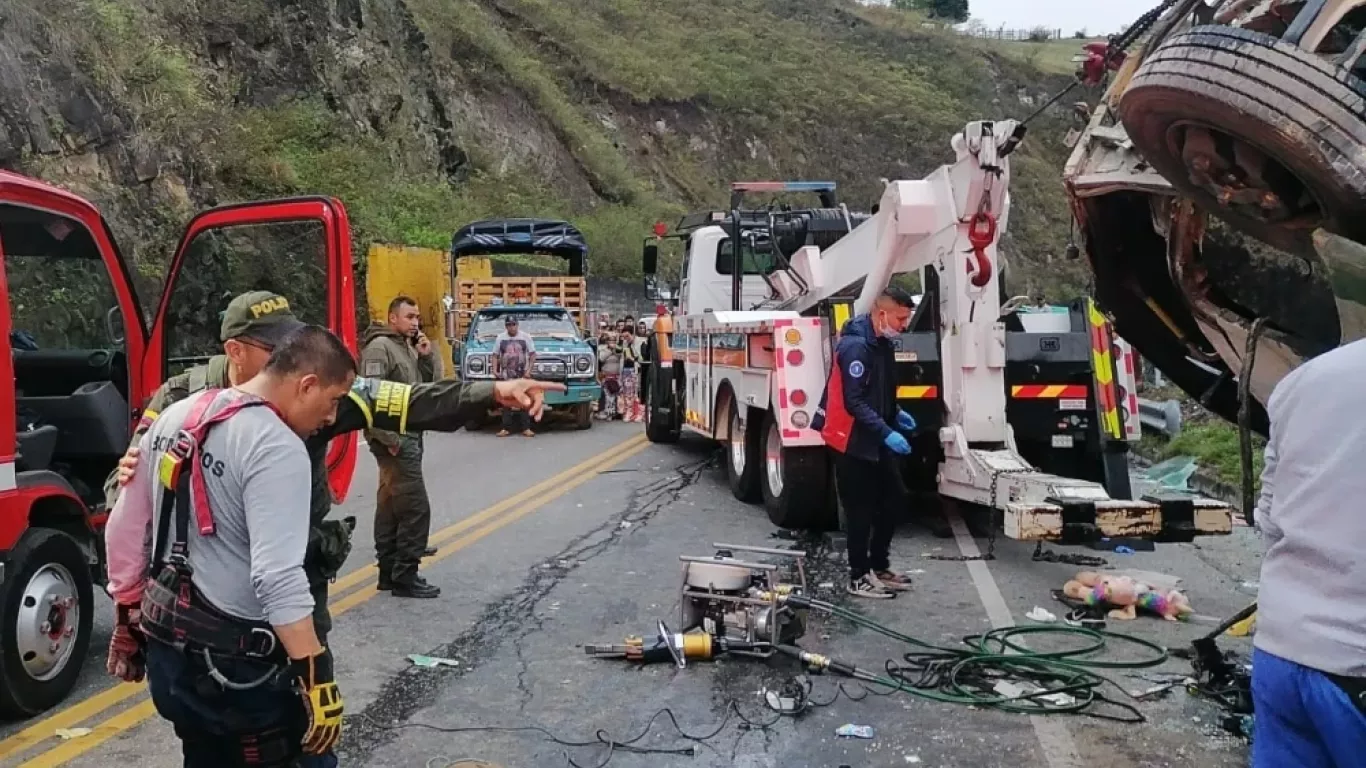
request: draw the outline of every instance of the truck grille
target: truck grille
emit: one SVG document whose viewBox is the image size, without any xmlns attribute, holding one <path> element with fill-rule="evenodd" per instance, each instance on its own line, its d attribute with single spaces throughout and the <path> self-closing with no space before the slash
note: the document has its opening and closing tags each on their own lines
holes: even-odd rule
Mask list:
<svg viewBox="0 0 1366 768">
<path fill-rule="evenodd" d="M 565 359 L 558 357 L 545 357 L 537 356 L 532 365 L 531 378 L 542 380 L 561 381 L 566 379 L 568 374 L 568 364 Z"/>
</svg>

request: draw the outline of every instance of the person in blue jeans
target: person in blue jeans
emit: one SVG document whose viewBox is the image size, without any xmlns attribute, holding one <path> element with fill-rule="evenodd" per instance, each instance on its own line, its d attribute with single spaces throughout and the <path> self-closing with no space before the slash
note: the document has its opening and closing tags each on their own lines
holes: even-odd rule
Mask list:
<svg viewBox="0 0 1366 768">
<path fill-rule="evenodd" d="M 1252 739 L 1252 768 L 1343 768 L 1366 765 L 1366 519 L 1363 515 L 1366 481 L 1361 452 L 1366 443 L 1366 424 L 1361 387 L 1366 378 L 1366 343 L 1363 339 L 1307 361 L 1280 381 L 1267 402 L 1270 425 L 1261 490 L 1254 519 L 1268 546 L 1262 563 L 1252 674 L 1255 723 Z"/>
</svg>

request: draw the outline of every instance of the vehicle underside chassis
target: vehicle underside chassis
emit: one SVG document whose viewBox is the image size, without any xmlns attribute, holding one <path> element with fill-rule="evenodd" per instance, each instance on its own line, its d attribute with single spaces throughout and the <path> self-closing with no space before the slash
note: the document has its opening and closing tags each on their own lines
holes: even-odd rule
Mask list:
<svg viewBox="0 0 1366 768">
<path fill-rule="evenodd" d="M 1267 433 L 1266 401 L 1277 382 L 1302 361 L 1366 335 L 1366 157 L 1360 150 L 1366 141 L 1366 4 L 1358 0 L 1227 0 L 1212 4 L 1181 2 L 1154 29 L 1150 39 L 1130 56 L 1080 132 L 1064 177 L 1096 277 L 1096 296 L 1124 336 L 1187 393 L 1224 418 L 1236 422 L 1242 400 L 1248 399 L 1245 421 L 1253 432 Z"/>
</svg>

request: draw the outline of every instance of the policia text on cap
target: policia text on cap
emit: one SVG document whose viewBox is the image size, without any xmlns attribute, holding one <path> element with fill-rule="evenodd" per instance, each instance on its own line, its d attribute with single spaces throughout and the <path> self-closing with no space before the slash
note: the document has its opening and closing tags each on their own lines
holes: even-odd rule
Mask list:
<svg viewBox="0 0 1366 768">
<path fill-rule="evenodd" d="M 412 386 L 359 378 L 339 404 L 335 420 L 305 439 L 312 466 L 311 526 L 305 567 L 315 604 L 314 615 L 316 632 L 324 643 L 331 626 L 327 605 L 329 580 L 339 571 L 350 549 L 348 524 L 325 519 L 332 505 L 324 462 L 328 443 L 334 436 L 375 426 L 399 430 L 403 425 L 416 430 L 453 431 L 495 403 L 529 409 L 539 418 L 545 390 L 558 390 L 562 386 L 524 380 L 473 384 L 446 381 Z M 295 318 L 287 300 L 271 292 L 254 292 L 235 297 L 223 315 L 222 333 L 225 354 L 169 380 L 150 399 L 128 454 L 106 484 L 109 507 L 113 507 L 122 484 L 129 481 L 138 466 L 140 437 L 166 407 L 200 391 L 243 384 L 259 373 L 280 337 L 303 324 Z M 109 671 L 128 681 L 142 679 L 141 644 L 126 616 L 121 615 L 110 646 Z"/>
</svg>

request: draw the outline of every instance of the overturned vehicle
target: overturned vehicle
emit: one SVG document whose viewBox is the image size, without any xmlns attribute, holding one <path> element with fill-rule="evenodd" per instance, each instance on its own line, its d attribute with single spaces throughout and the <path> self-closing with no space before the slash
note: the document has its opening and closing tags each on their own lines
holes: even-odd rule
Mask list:
<svg viewBox="0 0 1366 768">
<path fill-rule="evenodd" d="M 1366 208 L 1366 0 L 1169 0 L 1140 22 L 1147 36 L 1125 56 L 1110 46 L 1102 61 L 1114 74 L 1112 84 L 1078 136 L 1064 178 L 1095 277 L 1095 296 L 1113 317 L 1117 331 L 1186 392 L 1225 419 L 1237 420 L 1240 403 L 1247 400 L 1246 422 L 1254 432 L 1267 433 L 1266 401 L 1277 382 L 1304 360 L 1366 335 Z"/>
</svg>

